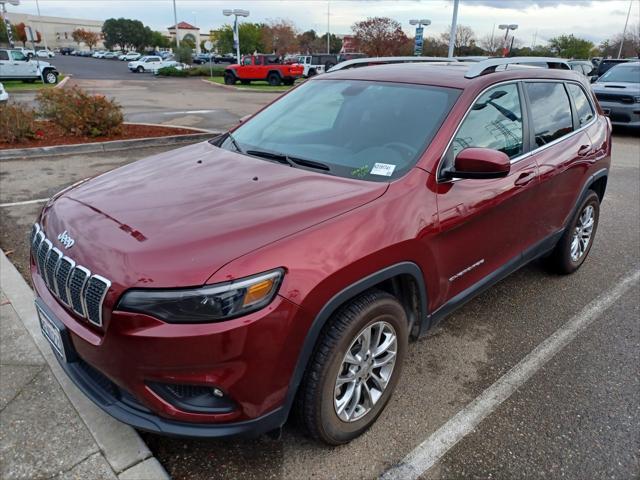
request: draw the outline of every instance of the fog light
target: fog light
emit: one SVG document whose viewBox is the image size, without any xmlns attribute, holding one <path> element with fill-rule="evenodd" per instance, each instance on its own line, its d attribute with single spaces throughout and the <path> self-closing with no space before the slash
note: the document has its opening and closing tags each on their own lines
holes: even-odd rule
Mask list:
<svg viewBox="0 0 640 480">
<path fill-rule="evenodd" d="M 183 411 L 202 413 L 228 413 L 234 410 L 236 406 L 232 399 L 228 396 L 220 389 L 216 387 L 197 385 L 150 383 L 148 385 L 152 390 L 166 401 Z"/>
</svg>

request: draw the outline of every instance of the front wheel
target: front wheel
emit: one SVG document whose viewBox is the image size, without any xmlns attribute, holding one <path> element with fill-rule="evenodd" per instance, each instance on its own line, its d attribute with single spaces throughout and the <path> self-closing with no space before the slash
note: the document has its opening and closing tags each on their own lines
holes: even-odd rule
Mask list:
<svg viewBox="0 0 640 480">
<path fill-rule="evenodd" d="M 224 78 L 224 83 L 227 85 L 234 85 L 236 82 L 236 76 L 230 73 L 225 73 Z"/>
<path fill-rule="evenodd" d="M 144 72 L 144 68 L 142 66 L 138 66 L 136 70 L 138 73 L 142 73 Z"/>
<path fill-rule="evenodd" d="M 555 272 L 563 274 L 570 274 L 577 270 L 584 262 L 591 249 L 597 228 L 599 217 L 600 203 L 598 195 L 593 191 L 589 191 L 577 210 L 560 240 L 546 261 L 548 267 Z"/>
<path fill-rule="evenodd" d="M 396 298 L 388 293 L 378 290 L 373 290 L 360 295 L 340 309 L 325 328 L 305 373 L 297 398 L 297 414 L 311 436 L 332 445 L 344 444 L 359 436 L 371 426 L 384 409 L 400 376 L 408 340 L 408 324 L 405 311 Z"/>
<path fill-rule="evenodd" d="M 45 84 L 56 84 L 57 82 L 57 78 L 58 78 L 57 74 L 52 71 L 46 71 L 43 76 Z"/>
</svg>

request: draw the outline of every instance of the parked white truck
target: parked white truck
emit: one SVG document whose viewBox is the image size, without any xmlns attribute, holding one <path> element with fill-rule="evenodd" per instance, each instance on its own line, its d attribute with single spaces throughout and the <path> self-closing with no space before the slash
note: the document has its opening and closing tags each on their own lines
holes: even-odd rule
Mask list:
<svg viewBox="0 0 640 480">
<path fill-rule="evenodd" d="M 309 55 L 304 55 L 298 56 L 298 63 L 304 66 L 303 77 L 311 77 L 324 72 L 338 63 L 337 55 L 329 54 L 313 54 Z"/>
<path fill-rule="evenodd" d="M 20 50 L 16 49 L 0 49 L 0 81 L 5 80 L 20 80 L 28 82 L 33 82 L 42 79 L 44 83 L 51 84 L 57 83 L 59 73 L 56 67 L 47 62 L 30 58 Z"/>
</svg>

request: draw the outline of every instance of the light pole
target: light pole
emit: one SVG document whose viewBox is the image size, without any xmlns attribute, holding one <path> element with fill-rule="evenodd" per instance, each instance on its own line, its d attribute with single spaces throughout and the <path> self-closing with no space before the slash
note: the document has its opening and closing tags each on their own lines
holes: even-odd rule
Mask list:
<svg viewBox="0 0 640 480">
<path fill-rule="evenodd" d="M 518 24 L 501 24 L 497 27 L 502 30 L 505 30 L 504 44 L 503 51 L 503 56 L 506 57 L 508 52 L 509 52 L 507 45 L 508 34 L 510 30 L 514 31 L 518 28 Z"/>
<path fill-rule="evenodd" d="M 233 15 L 235 17 L 234 24 L 234 45 L 235 43 L 237 57 L 236 58 L 237 63 L 240 63 L 240 57 L 239 34 L 239 24 L 238 17 L 248 17 L 250 13 L 248 10 L 237 9 L 231 10 L 226 8 L 223 12 L 224 16 L 229 16 Z"/>
<path fill-rule="evenodd" d="M 38 24 L 41 29 L 42 29 L 41 19 L 41 15 L 38 0 L 36 0 L 36 4 L 38 17 Z M 48 50 L 48 46 L 45 33 L 42 30 L 42 37 L 44 44 L 46 50 Z"/>
<path fill-rule="evenodd" d="M 173 0 L 173 4 L 174 22 L 174 26 L 176 38 L 176 48 L 180 48 L 179 32 L 178 28 L 177 15 L 176 2 L 177 1 Z"/>
<path fill-rule="evenodd" d="M 414 55 L 418 56 L 422 54 L 424 40 L 423 33 L 423 26 L 429 26 L 432 22 L 428 19 L 412 19 L 408 22 L 412 25 L 416 25 L 416 31 L 414 49 Z"/>
<path fill-rule="evenodd" d="M 6 15 L 7 11 L 6 10 L 6 3 L 16 6 L 20 4 L 20 0 L 0 0 L 0 4 L 2 8 L 0 10 L 1 16 L 1 20 L 6 24 L 7 35 L 10 47 L 13 48 L 14 46 L 13 38 L 11 28 L 11 24 Z"/>
<path fill-rule="evenodd" d="M 457 20 L 458 12 L 459 0 L 454 0 L 454 5 L 452 21 L 450 33 L 450 36 L 448 52 L 448 57 L 453 57 L 454 51 L 455 41 L 457 30 Z"/>
</svg>

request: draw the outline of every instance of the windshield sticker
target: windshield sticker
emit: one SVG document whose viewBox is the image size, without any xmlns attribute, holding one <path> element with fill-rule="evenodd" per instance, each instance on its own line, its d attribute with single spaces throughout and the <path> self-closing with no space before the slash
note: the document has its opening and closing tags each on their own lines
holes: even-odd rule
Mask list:
<svg viewBox="0 0 640 480">
<path fill-rule="evenodd" d="M 363 166 L 353 170 L 351 173 L 352 176 L 362 178 L 367 177 L 368 173 L 369 168 L 367 164 Z"/>
<path fill-rule="evenodd" d="M 370 173 L 370 174 L 375 175 L 387 176 L 391 176 L 396 166 L 396 165 L 387 164 L 381 163 L 375 163 Z"/>
</svg>

